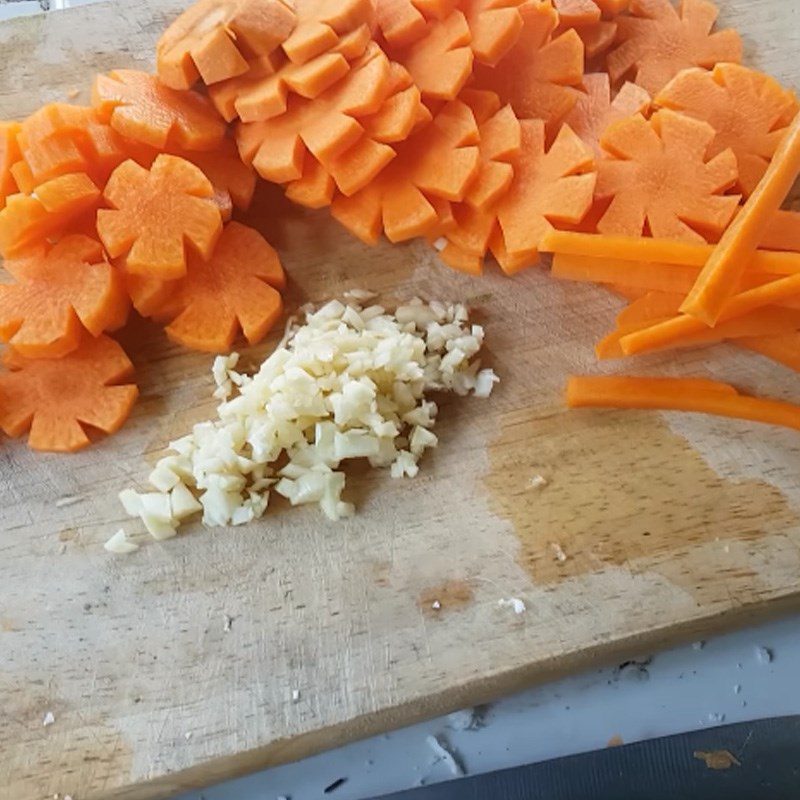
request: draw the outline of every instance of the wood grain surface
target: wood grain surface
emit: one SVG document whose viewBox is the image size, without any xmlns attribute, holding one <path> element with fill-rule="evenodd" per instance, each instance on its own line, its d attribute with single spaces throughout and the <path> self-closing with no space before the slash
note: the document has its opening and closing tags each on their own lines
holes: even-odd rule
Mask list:
<svg viewBox="0 0 800 800">
<path fill-rule="evenodd" d="M 393 482 L 386 473 L 354 472 L 347 492 L 360 511 L 354 519 L 331 525 L 315 510 L 289 508 L 277 501 L 263 521 L 244 529 L 204 531 L 198 524 L 167 543 L 148 542 L 131 557 L 112 557 L 101 546 L 120 524 L 137 533 L 115 500 L 121 487 L 140 486 L 168 440 L 212 413 L 210 358 L 171 347 L 154 325 L 136 323 L 121 335 L 136 364 L 142 394 L 133 418 L 120 434 L 74 457 L 32 455 L 20 441 L 0 441 L 0 799 L 31 800 L 67 794 L 78 800 L 146 800 L 284 761 L 491 697 L 564 672 L 747 622 L 800 604 L 800 440 L 795 433 L 731 421 L 653 413 L 566 412 L 561 399 L 567 373 L 595 369 L 592 345 L 609 326 L 618 302 L 593 287 L 555 283 L 540 269 L 508 281 L 491 270 L 482 281 L 452 274 L 421 245 L 364 247 L 327 217 L 288 207 L 275 190 L 263 185 L 249 219 L 278 247 L 291 280 L 289 308 L 360 286 L 378 290 L 387 304 L 416 294 L 470 302 L 487 329 L 487 360 L 503 379 L 491 400 L 447 399 L 442 406 L 439 450 L 426 457 L 418 479 Z M 94 70 L 151 64 L 154 41 L 181 1 L 133 0 L 22 19 L 0 25 L 0 118 L 18 117 L 77 88 L 85 102 Z M 744 31 L 749 60 L 795 86 L 799 80 L 800 4 L 797 0 L 723 0 L 723 19 Z M 704 352 L 644 359 L 639 367 L 655 373 L 710 375 L 771 396 L 800 398 L 797 376 L 762 359 L 718 347 L 711 362 Z M 497 601 L 522 597 L 528 610 L 518 616 Z M 245 356 L 253 364 L 271 348 L 268 344 Z"/>
</svg>

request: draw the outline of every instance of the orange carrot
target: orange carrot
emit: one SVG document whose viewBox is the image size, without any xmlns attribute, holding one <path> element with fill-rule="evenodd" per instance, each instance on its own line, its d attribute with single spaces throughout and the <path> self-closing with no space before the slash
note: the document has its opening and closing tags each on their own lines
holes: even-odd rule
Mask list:
<svg viewBox="0 0 800 800">
<path fill-rule="evenodd" d="M 21 253 L 26 248 L 62 231 L 78 217 L 96 206 L 100 197 L 100 191 L 84 173 L 64 175 L 37 186 L 36 195 L 15 194 L 8 197 L 5 206 L 0 212 L 0 256 L 13 257 Z"/>
<path fill-rule="evenodd" d="M 744 207 L 719 241 L 683 305 L 681 310 L 712 326 L 720 318 L 750 260 L 760 243 L 770 223 L 800 172 L 800 114 L 796 114 L 762 179 L 746 202 Z"/>
<path fill-rule="evenodd" d="M 736 340 L 735 345 L 747 349 L 765 356 L 776 362 L 796 371 L 800 372 L 800 332 L 776 336 L 765 336 L 742 338 Z"/>
<path fill-rule="evenodd" d="M 709 124 L 664 109 L 656 113 L 649 121 L 638 115 L 614 123 L 603 134 L 600 143 L 610 156 L 598 162 L 597 198 L 614 198 L 597 226 L 600 233 L 642 236 L 646 224 L 654 237 L 702 242 L 704 238 L 690 226 L 720 232 L 729 223 L 738 205 L 738 197 L 722 195 L 736 180 L 736 158 L 730 149 L 708 160 L 707 151 L 716 134 Z"/>
<path fill-rule="evenodd" d="M 543 119 L 550 133 L 555 134 L 560 123 L 576 103 L 578 96 L 576 89 L 583 77 L 583 45 L 576 32 L 571 29 L 553 39 L 553 33 L 558 23 L 558 15 L 549 0 L 533 3 L 529 2 L 520 7 L 523 23 L 523 28 L 515 45 L 494 67 L 478 63 L 473 70 L 472 87 L 496 92 L 503 103 L 510 103 L 518 119 Z"/>
<path fill-rule="evenodd" d="M 524 25 L 522 10 L 525 0 L 461 0 L 459 5 L 465 16 L 471 35 L 470 47 L 476 60 L 481 63 L 494 66 L 505 56 L 518 41 Z"/>
<path fill-rule="evenodd" d="M 771 219 L 760 241 L 760 247 L 774 250 L 800 253 L 800 211 L 779 210 Z"/>
<path fill-rule="evenodd" d="M 92 102 L 102 120 L 107 122 L 121 135 L 162 150 L 169 145 L 191 150 L 212 150 L 220 145 L 225 136 L 225 125 L 206 98 L 194 91 L 177 91 L 161 84 L 156 77 L 136 70 L 115 70 L 106 75 L 97 75 L 92 91 Z"/>
<path fill-rule="evenodd" d="M 570 378 L 567 387 L 567 405 L 571 408 L 587 407 L 628 409 L 673 410 L 717 415 L 792 428 L 800 430 L 800 407 L 781 401 L 742 396 L 731 385 L 703 379 L 655 378 L 612 376 L 581 376 Z"/>
<path fill-rule="evenodd" d="M 296 19 L 290 5 L 280 0 L 197 0 L 172 23 L 161 36 L 156 47 L 157 72 L 162 83 L 174 89 L 188 89 L 200 78 L 208 85 L 242 74 L 248 70 L 248 57 L 267 55 L 272 52 L 286 40 L 295 27 Z"/>
<path fill-rule="evenodd" d="M 593 0 L 553 0 L 554 4 L 559 16 L 559 21 L 563 24 L 572 27 L 583 24 L 590 24 L 599 21 L 601 16 L 601 10 Z"/>
<path fill-rule="evenodd" d="M 101 244 L 81 235 L 71 235 L 63 238 L 51 248 L 41 244 L 18 259 L 6 259 L 4 266 L 17 283 L 0 285 L 0 339 L 10 343 L 20 355 L 29 358 L 57 358 L 79 347 L 84 329 L 94 336 L 121 327 L 127 319 L 128 300 L 120 273 L 105 261 Z"/>
<path fill-rule="evenodd" d="M 12 166 L 22 158 L 17 141 L 20 125 L 15 122 L 0 122 L 0 210 L 4 209 L 6 198 L 10 195 L 17 193 L 18 187 L 12 172 Z"/>
<path fill-rule="evenodd" d="M 654 96 L 681 70 L 691 67 L 712 68 L 717 62 L 741 62 L 742 40 L 734 30 L 728 29 L 711 33 L 718 14 L 717 6 L 707 0 L 682 0 L 679 11 L 669 0 L 633 0 L 630 4 L 630 16 L 618 16 L 618 47 L 607 56 L 608 72 L 613 83 L 617 83 L 629 74 L 633 74 L 636 82 Z"/>
<path fill-rule="evenodd" d="M 375 7 L 376 23 L 387 43 L 396 47 L 403 47 L 412 44 L 425 36 L 427 29 L 427 20 L 422 10 L 411 0 L 376 0 Z"/>
<path fill-rule="evenodd" d="M 193 246 L 203 259 L 210 257 L 222 228 L 220 211 L 212 201 L 213 186 L 200 169 L 182 158 L 164 154 L 156 158 L 150 172 L 129 159 L 116 169 L 106 185 L 104 197 L 113 208 L 99 210 L 97 214 L 97 232 L 110 257 L 117 258 L 125 255 L 126 271 L 162 279 L 174 279 L 186 274 L 185 241 Z"/>
<path fill-rule="evenodd" d="M 28 445 L 34 450 L 73 452 L 90 445 L 85 427 L 94 428 L 109 434 L 118 430 L 127 418 L 138 394 L 136 386 L 130 383 L 134 368 L 120 345 L 105 335 L 96 338 L 86 335 L 77 349 L 60 359 L 27 359 L 10 348 L 2 358 L 8 371 L 0 374 L 0 427 L 8 436 L 19 437 L 29 431 Z"/>
<path fill-rule="evenodd" d="M 771 76 L 732 63 L 717 64 L 711 72 L 699 69 L 691 69 L 680 73 L 663 88 L 654 101 L 656 105 L 672 109 L 709 123 L 717 133 L 708 152 L 712 157 L 730 148 L 737 157 L 738 177 L 737 186 L 746 197 L 752 193 L 761 179 L 791 119 L 798 110 L 798 103 L 793 93 L 785 89 Z"/>
</svg>

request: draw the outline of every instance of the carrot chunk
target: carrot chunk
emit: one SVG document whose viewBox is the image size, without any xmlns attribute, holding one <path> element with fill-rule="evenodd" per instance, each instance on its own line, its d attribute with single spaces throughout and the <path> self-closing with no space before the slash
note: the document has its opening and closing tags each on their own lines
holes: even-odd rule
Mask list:
<svg viewBox="0 0 800 800">
<path fill-rule="evenodd" d="M 653 378 L 613 376 L 581 376 L 570 378 L 567 387 L 567 405 L 571 408 L 587 407 L 629 409 L 674 410 L 710 414 L 793 428 L 800 430 L 800 407 L 785 402 L 741 395 L 731 385 L 703 379 Z"/>
<path fill-rule="evenodd" d="M 269 54 L 286 40 L 295 27 L 296 19 L 290 5 L 280 0 L 198 0 L 179 16 L 163 33 L 156 46 L 156 62 L 159 79 L 166 85 L 174 89 L 188 89 L 200 78 L 208 85 L 242 74 L 248 70 L 248 59 Z"/>
<path fill-rule="evenodd" d="M 518 9 L 522 15 L 523 25 L 517 42 L 495 66 L 476 64 L 472 87 L 496 92 L 503 103 L 510 103 L 518 119 L 543 119 L 552 133 L 578 100 L 578 94 L 575 88 L 579 85 L 583 76 L 584 55 L 582 42 L 574 30 L 569 30 L 554 38 L 553 33 L 558 23 L 558 15 L 549 0 L 525 4 Z"/>
<path fill-rule="evenodd" d="M 681 70 L 691 67 L 711 68 L 719 62 L 741 62 L 742 43 L 738 33 L 731 29 L 711 32 L 718 15 L 718 8 L 707 0 L 681 0 L 679 10 L 668 0 L 631 0 L 630 15 L 617 17 L 619 46 L 607 55 L 607 66 L 612 82 L 617 83 L 631 73 L 635 78 L 635 82 L 654 96 Z"/>
<path fill-rule="evenodd" d="M 612 124 L 601 137 L 600 144 L 610 155 L 598 163 L 597 197 L 614 198 L 597 226 L 600 233 L 641 236 L 646 225 L 654 237 L 703 242 L 703 237 L 694 228 L 720 233 L 730 221 L 738 205 L 738 197 L 721 194 L 736 181 L 736 157 L 729 149 L 710 159 L 707 154 L 715 133 L 709 124 L 665 109 L 658 112 L 648 121 L 639 114 Z"/>
<path fill-rule="evenodd" d="M 0 427 L 8 436 L 19 437 L 29 431 L 28 444 L 34 450 L 61 452 L 73 452 L 90 445 L 85 427 L 94 428 L 109 434 L 118 430 L 127 418 L 138 395 L 137 387 L 129 382 L 133 374 L 133 366 L 118 343 L 104 335 L 96 338 L 86 335 L 77 349 L 60 359 L 27 359 L 9 348 L 3 356 L 3 362 L 8 371 L 0 374 Z"/>
<path fill-rule="evenodd" d="M 194 91 L 177 91 L 161 84 L 156 77 L 136 70 L 115 70 L 106 75 L 97 75 L 92 91 L 92 102 L 101 118 L 121 135 L 162 150 L 169 145 L 192 150 L 212 150 L 219 146 L 225 135 L 225 125 L 206 98 Z"/>
<path fill-rule="evenodd" d="M 176 156 L 162 154 L 157 157 L 150 172 L 131 160 L 124 162 L 112 173 L 103 195 L 112 208 L 99 210 L 97 214 L 97 232 L 110 257 L 117 258 L 126 255 L 125 266 L 129 272 L 162 279 L 176 279 L 186 273 L 185 243 L 190 243 L 205 260 L 210 257 L 222 228 L 220 212 L 212 200 L 213 186 L 198 167 Z"/>
<path fill-rule="evenodd" d="M 793 93 L 785 89 L 772 77 L 736 64 L 726 63 L 716 65 L 712 72 L 698 69 L 692 69 L 681 72 L 664 87 L 655 99 L 656 105 L 672 109 L 709 123 L 717 133 L 709 149 L 709 156 L 714 156 L 730 148 L 737 157 L 738 187 L 746 197 L 752 193 L 761 179 L 788 125 L 798 109 L 797 100 Z"/>
<path fill-rule="evenodd" d="M 70 235 L 51 247 L 42 244 L 17 259 L 6 259 L 4 266 L 17 283 L 0 285 L 0 339 L 10 343 L 20 355 L 29 358 L 57 358 L 77 348 L 85 329 L 94 336 L 121 327 L 127 318 L 128 302 L 121 274 L 106 261 L 100 243 L 82 235 Z"/>
<path fill-rule="evenodd" d="M 726 230 L 710 257 L 682 307 L 683 311 L 711 325 L 719 319 L 726 305 L 733 294 L 752 255 L 759 245 L 770 223 L 800 172 L 800 112 L 785 133 L 781 143 L 761 180 L 730 227 Z"/>
<path fill-rule="evenodd" d="M 17 193 L 18 187 L 12 172 L 12 166 L 22 159 L 17 140 L 17 136 L 20 129 L 19 123 L 13 122 L 0 122 L 0 210 L 4 209 L 6 198 L 10 195 Z"/>
</svg>

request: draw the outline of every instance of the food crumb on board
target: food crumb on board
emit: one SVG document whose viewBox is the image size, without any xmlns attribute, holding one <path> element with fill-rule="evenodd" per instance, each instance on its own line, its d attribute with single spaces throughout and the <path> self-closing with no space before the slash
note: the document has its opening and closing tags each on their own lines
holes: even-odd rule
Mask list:
<svg viewBox="0 0 800 800">
<path fill-rule="evenodd" d="M 692 645 L 692 649 L 697 651 L 702 650 L 705 646 L 705 641 L 701 640 L 700 641 L 694 642 Z"/>
<path fill-rule="evenodd" d="M 558 542 L 550 542 L 550 546 L 553 551 L 555 557 L 558 561 L 562 563 L 566 561 L 568 557 L 563 548 Z"/>
<path fill-rule="evenodd" d="M 548 485 L 548 480 L 543 476 L 538 474 L 533 476 L 532 476 L 529 482 L 529 487 L 535 489 L 542 488 Z"/>
<path fill-rule="evenodd" d="M 726 715 L 723 713 L 714 712 L 710 712 L 707 717 L 709 722 L 717 724 L 723 723 L 725 721 Z"/>
<path fill-rule="evenodd" d="M 292 691 L 291 698 L 293 703 L 295 703 L 299 702 L 300 698 L 300 690 L 298 689 L 293 689 Z"/>
<path fill-rule="evenodd" d="M 726 770 L 735 765 L 741 767 L 741 762 L 728 750 L 717 750 L 715 751 L 693 751 L 694 758 L 705 762 L 707 768 L 714 770 Z"/>
<path fill-rule="evenodd" d="M 512 608 L 515 614 L 523 614 L 526 610 L 526 604 L 521 599 L 514 597 L 509 598 L 503 598 L 498 601 L 498 605 L 502 608 Z"/>
<path fill-rule="evenodd" d="M 439 610 L 441 609 L 441 605 L 440 601 L 436 600 L 432 603 L 431 607 L 435 610 Z"/>
<path fill-rule="evenodd" d="M 73 87 L 66 92 L 67 99 L 72 100 L 78 97 L 81 91 L 77 88 Z"/>
<path fill-rule="evenodd" d="M 614 734 L 608 741 L 606 747 L 618 747 L 624 745 L 624 741 L 619 734 Z"/>
<path fill-rule="evenodd" d="M 233 617 L 226 614 L 224 617 L 224 621 L 223 630 L 226 632 L 230 632 L 232 627 Z"/>
<path fill-rule="evenodd" d="M 184 738 L 188 741 L 192 738 L 193 735 L 191 731 L 189 731 L 184 734 Z"/>
<path fill-rule="evenodd" d="M 43 726 L 46 727 L 50 725 L 54 724 L 55 720 L 54 714 L 50 711 L 47 711 L 43 719 Z"/>
<path fill-rule="evenodd" d="M 459 777 L 464 776 L 466 772 L 463 766 L 452 750 L 440 737 L 432 735 L 427 735 L 426 741 L 436 757 L 433 763 L 444 762 L 454 777 Z"/>
<path fill-rule="evenodd" d="M 755 651 L 755 655 L 758 662 L 762 664 L 767 664 L 772 662 L 774 658 L 774 654 L 769 648 L 762 646 L 756 646 Z"/>
</svg>

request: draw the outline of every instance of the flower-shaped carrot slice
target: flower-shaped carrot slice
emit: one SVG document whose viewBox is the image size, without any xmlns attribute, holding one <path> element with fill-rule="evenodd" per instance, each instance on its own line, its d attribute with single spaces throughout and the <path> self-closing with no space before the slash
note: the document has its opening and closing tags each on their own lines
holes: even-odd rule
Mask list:
<svg viewBox="0 0 800 800">
<path fill-rule="evenodd" d="M 771 76 L 735 64 L 719 64 L 710 72 L 694 69 L 681 72 L 659 93 L 655 101 L 657 105 L 672 109 L 709 123 L 717 133 L 709 149 L 709 155 L 713 156 L 729 148 L 736 154 L 738 167 L 738 186 L 747 197 L 751 194 L 762 177 L 788 125 L 798 109 L 798 102 L 793 93 L 785 89 Z"/>
<path fill-rule="evenodd" d="M 156 77 L 136 70 L 115 70 L 106 75 L 97 75 L 92 92 L 92 102 L 102 119 L 121 135 L 162 150 L 169 145 L 192 150 L 211 150 L 219 146 L 225 135 L 225 125 L 206 98 L 194 91 L 177 91 L 161 84 Z"/>
<path fill-rule="evenodd" d="M 495 65 L 502 59 L 517 42 L 522 31 L 524 22 L 520 8 L 526 0 L 462 0 L 460 6 L 466 18 L 472 37 L 470 45 L 476 60 L 484 64 Z"/>
<path fill-rule="evenodd" d="M 220 211 L 211 199 L 214 193 L 212 184 L 198 167 L 179 157 L 163 154 L 156 158 L 150 171 L 131 160 L 124 162 L 112 173 L 103 195 L 112 208 L 99 210 L 97 214 L 97 231 L 110 257 L 117 258 L 126 255 L 125 266 L 128 272 L 164 279 L 181 278 L 186 272 L 185 243 L 191 244 L 204 260 L 210 257 L 222 228 Z"/>
<path fill-rule="evenodd" d="M 292 62 L 303 65 L 312 58 L 335 47 L 343 36 L 373 22 L 374 10 L 371 0 L 295 0 L 294 5 L 297 21 L 295 29 L 283 44 L 283 50 Z"/>
<path fill-rule="evenodd" d="M 583 46 L 577 33 L 572 28 L 556 38 L 552 36 L 558 22 L 558 15 L 549 0 L 535 3 L 527 3 L 520 8 L 524 24 L 517 42 L 495 67 L 479 64 L 475 66 L 473 87 L 495 91 L 503 103 L 510 103 L 518 119 L 543 119 L 552 131 L 577 102 L 577 92 L 573 87 L 579 85 L 583 76 L 584 53 Z"/>
<path fill-rule="evenodd" d="M 739 196 L 722 196 L 736 181 L 736 156 L 729 149 L 709 159 L 708 154 L 716 133 L 707 123 L 667 110 L 660 110 L 648 122 L 639 114 L 612 124 L 601 137 L 601 147 L 611 155 L 599 161 L 596 193 L 599 198 L 613 198 L 608 209 L 598 223 L 600 233 L 641 236 L 647 226 L 653 237 L 705 241 L 697 229 L 719 234 L 730 222 L 738 206 Z"/>
<path fill-rule="evenodd" d="M 83 235 L 72 235 L 64 238 L 52 247 L 42 244 L 16 259 L 6 259 L 4 267 L 15 279 L 16 283 L 0 285 L 0 338 L 11 343 L 20 355 L 30 358 L 57 358 L 77 348 L 85 329 L 94 336 L 119 327 L 126 321 L 128 302 L 121 274 L 105 260 L 101 244 Z"/>
<path fill-rule="evenodd" d="M 585 92 L 580 94 L 578 101 L 564 120 L 580 138 L 593 149 L 598 158 L 602 153 L 599 142 L 603 133 L 609 125 L 634 114 L 646 111 L 650 104 L 650 97 L 645 90 L 633 83 L 626 81 L 612 102 L 610 81 L 606 73 L 592 73 L 584 76 L 583 85 Z"/>
<path fill-rule="evenodd" d="M 0 122 L 0 210 L 4 209 L 6 197 L 17 192 L 18 188 L 12 172 L 12 166 L 22 158 L 17 141 L 17 136 L 20 129 L 19 123 L 13 122 Z"/>
<path fill-rule="evenodd" d="M 331 206 L 334 217 L 364 242 L 375 243 L 383 230 L 389 240 L 395 242 L 430 234 L 440 220 L 434 198 L 450 201 L 462 201 L 480 166 L 477 123 L 469 107 L 459 101 L 452 101 L 444 106 L 432 123 L 397 146 L 397 157 L 363 189 L 349 197 L 337 197 Z"/>
<path fill-rule="evenodd" d="M 678 11 L 669 0 L 632 0 L 630 7 L 631 16 L 620 16 L 617 20 L 619 46 L 607 56 L 608 73 L 615 84 L 632 72 L 636 82 L 654 96 L 681 70 L 694 66 L 710 68 L 719 62 L 741 62 L 742 42 L 737 32 L 731 29 L 712 32 L 718 13 L 717 7 L 707 0 L 682 0 Z"/>
<path fill-rule="evenodd" d="M 90 444 L 85 427 L 94 428 L 109 434 L 118 430 L 127 418 L 138 394 L 137 387 L 129 382 L 133 374 L 133 366 L 119 344 L 105 335 L 96 338 L 86 335 L 77 349 L 60 359 L 27 359 L 13 350 L 7 350 L 2 360 L 8 371 L 0 373 L 0 427 L 9 436 L 18 437 L 30 430 L 28 442 L 31 449 L 61 452 L 74 452 Z"/>
<path fill-rule="evenodd" d="M 269 54 L 282 44 L 295 28 L 296 19 L 290 5 L 280 0 L 198 0 L 179 16 L 162 35 L 156 47 L 158 76 L 165 85 L 175 89 L 188 89 L 200 78 L 208 85 L 245 73 L 248 69 L 248 58 Z"/>
<path fill-rule="evenodd" d="M 221 352 L 229 350 L 240 330 L 251 345 L 261 340 L 279 319 L 282 312 L 282 301 L 278 290 L 285 286 L 285 276 L 276 252 L 256 230 L 232 221 L 225 228 L 211 259 L 207 262 L 191 255 L 186 276 L 174 284 L 160 306 L 150 300 L 150 314 L 169 321 L 166 331 L 171 339 L 189 348 L 211 352 Z M 134 297 L 135 304 L 141 308 L 153 287 L 139 287 Z"/>
<path fill-rule="evenodd" d="M 78 217 L 96 206 L 102 193 L 85 174 L 77 173 L 61 176 L 38 186 L 35 195 L 18 193 L 8 196 L 5 207 L 0 212 L 0 256 L 11 257 L 17 255 L 26 248 L 62 231 Z"/>
<path fill-rule="evenodd" d="M 552 0 L 559 16 L 559 20 L 562 25 L 569 26 L 584 25 L 599 22 L 601 15 L 601 8 L 592 0 Z"/>
</svg>

